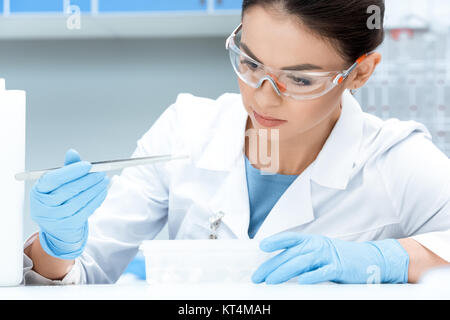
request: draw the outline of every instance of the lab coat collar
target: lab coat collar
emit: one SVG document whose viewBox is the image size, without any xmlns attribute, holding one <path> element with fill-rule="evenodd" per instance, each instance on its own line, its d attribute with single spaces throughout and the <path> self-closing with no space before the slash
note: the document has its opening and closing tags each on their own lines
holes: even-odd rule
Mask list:
<svg viewBox="0 0 450 320">
<path fill-rule="evenodd" d="M 340 116 L 322 149 L 316 158 L 310 174 L 312 180 L 323 186 L 343 190 L 347 186 L 362 139 L 363 133 L 363 113 L 359 104 L 349 91 L 345 90 L 342 97 L 342 111 Z M 219 124 L 207 145 L 203 150 L 202 157 L 195 163 L 197 167 L 210 170 L 227 171 L 235 169 L 238 164 L 242 162 L 244 154 L 245 132 L 248 115 L 243 105 L 241 95 L 236 95 L 236 104 L 219 107 L 228 109 L 221 117 Z"/>
<path fill-rule="evenodd" d="M 343 92 L 342 101 L 342 109 L 341 114 L 333 129 L 316 159 L 311 175 L 311 179 L 317 183 L 325 187 L 343 190 L 347 187 L 362 140 L 363 134 L 363 112 L 358 102 L 348 90 Z"/>
<path fill-rule="evenodd" d="M 244 154 L 245 133 L 248 115 L 243 105 L 241 95 L 235 94 L 235 98 L 233 105 L 220 105 L 219 108 L 222 108 L 220 118 L 217 122 L 218 127 L 214 128 L 212 136 L 208 136 L 209 141 L 202 140 L 208 145 L 201 147 L 202 151 L 200 158 L 196 161 L 195 165 L 199 168 L 218 171 L 232 171 L 239 163 Z"/>
</svg>

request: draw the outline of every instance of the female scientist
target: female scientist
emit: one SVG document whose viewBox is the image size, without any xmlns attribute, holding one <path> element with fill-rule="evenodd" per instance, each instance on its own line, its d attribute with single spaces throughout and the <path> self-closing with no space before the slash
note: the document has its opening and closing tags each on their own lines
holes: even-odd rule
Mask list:
<svg viewBox="0 0 450 320">
<path fill-rule="evenodd" d="M 210 218 L 221 217 L 216 238 L 259 239 L 262 251 L 281 251 L 256 268 L 251 281 L 259 283 L 277 284 L 296 277 L 301 284 L 328 281 L 342 283 L 366 283 L 371 272 L 378 271 L 380 283 L 416 282 L 428 269 L 447 264 L 450 260 L 450 159 L 432 143 L 430 133 L 422 124 L 413 121 L 383 120 L 364 112 L 349 91 L 363 87 L 381 60 L 380 54 L 373 51 L 384 41 L 383 28 L 368 28 L 368 7 L 376 5 L 384 16 L 384 0 L 243 0 L 242 23 L 227 40 L 226 45 L 239 82 L 240 94 L 226 93 L 214 100 L 182 93 L 138 142 L 133 157 L 166 154 L 190 154 L 187 159 L 125 169 L 109 183 L 104 173 L 89 173 L 91 163 L 82 160 L 73 149 L 66 153 L 64 167 L 41 177 L 33 187 L 30 196 L 30 213 L 41 229 L 25 242 L 25 284 L 34 283 L 114 283 L 135 255 L 142 241 L 154 238 L 167 223 L 170 239 L 207 239 L 211 236 Z M 270 155 L 270 169 L 266 159 L 255 154 Z"/>
</svg>

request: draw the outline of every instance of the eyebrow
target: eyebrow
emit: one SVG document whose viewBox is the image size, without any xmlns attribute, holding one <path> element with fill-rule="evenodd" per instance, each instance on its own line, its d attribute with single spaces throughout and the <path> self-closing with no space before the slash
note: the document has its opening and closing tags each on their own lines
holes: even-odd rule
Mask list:
<svg viewBox="0 0 450 320">
<path fill-rule="evenodd" d="M 290 66 L 282 68 L 280 69 L 282 70 L 295 71 L 316 70 L 323 70 L 323 68 L 322 67 L 311 64 L 299 64 L 301 65 Z M 240 44 L 242 48 L 251 58 L 260 63 L 263 64 L 249 48 L 246 44 L 241 41 Z"/>
</svg>

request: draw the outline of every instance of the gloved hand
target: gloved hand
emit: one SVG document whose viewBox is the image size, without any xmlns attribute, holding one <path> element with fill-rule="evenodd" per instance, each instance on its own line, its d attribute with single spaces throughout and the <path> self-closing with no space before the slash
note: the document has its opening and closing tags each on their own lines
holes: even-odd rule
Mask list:
<svg viewBox="0 0 450 320">
<path fill-rule="evenodd" d="M 73 149 L 66 152 L 64 167 L 45 174 L 35 183 L 30 193 L 30 213 L 32 218 L 40 227 L 39 237 L 40 243 L 45 252 L 52 256 L 63 259 L 74 259 L 82 253 L 88 238 L 88 217 L 99 207 L 106 197 L 109 179 L 104 172 L 88 173 L 92 165 L 86 161 L 81 161 L 79 154 Z"/>
<path fill-rule="evenodd" d="M 312 235 L 290 232 L 286 232 L 263 239 L 260 243 L 260 247 L 263 251 L 270 252 L 283 249 L 285 250 L 265 261 L 252 275 L 252 282 L 257 283 L 278 284 L 297 276 L 299 284 L 310 284 L 328 281 L 343 283 L 369 283 L 368 279 L 372 274 L 379 275 L 379 280 L 373 282 L 390 283 L 407 283 L 408 277 L 409 255 L 397 240 L 392 239 L 366 242 L 352 242 L 329 238 L 324 236 Z"/>
</svg>

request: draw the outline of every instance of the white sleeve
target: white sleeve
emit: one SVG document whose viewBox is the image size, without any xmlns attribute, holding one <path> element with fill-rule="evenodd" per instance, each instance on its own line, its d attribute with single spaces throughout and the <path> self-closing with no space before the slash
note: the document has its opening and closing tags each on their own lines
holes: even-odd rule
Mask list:
<svg viewBox="0 0 450 320">
<path fill-rule="evenodd" d="M 434 145 L 429 136 L 419 131 L 392 148 L 381 157 L 379 166 L 382 178 L 391 196 L 392 202 L 398 213 L 405 237 L 411 237 L 445 260 L 450 261 L 450 159 Z"/>
<path fill-rule="evenodd" d="M 411 237 L 425 247 L 432 251 L 446 261 L 450 262 L 450 187 L 450 181 L 448 181 L 446 186 L 442 187 L 441 195 L 437 197 L 437 214 L 441 217 L 438 219 L 433 219 L 433 230 L 437 230 L 418 234 Z"/>
<path fill-rule="evenodd" d="M 53 284 L 66 284 L 70 283 L 85 284 L 115 283 L 130 262 L 135 256 L 142 241 L 155 238 L 167 222 L 168 208 L 168 197 L 169 175 L 165 168 L 165 163 L 161 162 L 154 164 L 125 168 L 120 175 L 115 175 L 112 179 L 107 196 L 102 204 L 89 219 L 89 237 L 83 254 L 76 259 L 72 269 L 61 282 L 52 281 Z M 137 147 L 131 157 L 139 157 L 173 153 L 172 142 L 176 139 L 177 129 L 175 109 L 175 105 L 170 105 L 148 131 L 138 140 Z M 46 279 L 38 278 L 27 262 L 28 267 L 23 268 L 28 281 L 44 283 Z"/>
</svg>

